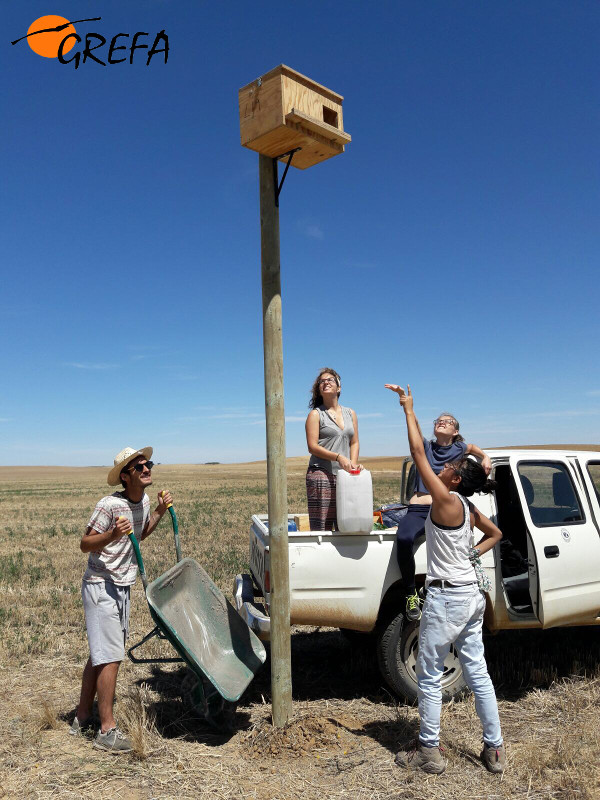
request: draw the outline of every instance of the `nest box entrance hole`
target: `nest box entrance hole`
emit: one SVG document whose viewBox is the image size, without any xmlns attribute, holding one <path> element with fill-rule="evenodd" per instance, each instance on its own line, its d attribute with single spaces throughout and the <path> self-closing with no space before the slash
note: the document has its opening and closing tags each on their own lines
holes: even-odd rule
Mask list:
<svg viewBox="0 0 600 800">
<path fill-rule="evenodd" d="M 328 124 L 338 129 L 338 113 L 334 110 L 324 105 L 323 106 L 323 121 Z"/>
</svg>

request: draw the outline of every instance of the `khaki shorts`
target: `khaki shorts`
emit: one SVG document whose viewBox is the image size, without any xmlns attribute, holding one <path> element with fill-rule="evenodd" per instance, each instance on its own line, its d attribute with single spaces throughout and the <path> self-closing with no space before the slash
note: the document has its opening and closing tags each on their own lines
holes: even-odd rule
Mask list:
<svg viewBox="0 0 600 800">
<path fill-rule="evenodd" d="M 130 587 L 117 585 L 107 581 L 97 582 L 82 581 L 82 595 L 92 667 L 123 660 L 125 655 L 125 643 L 128 634 L 130 601 Z"/>
</svg>

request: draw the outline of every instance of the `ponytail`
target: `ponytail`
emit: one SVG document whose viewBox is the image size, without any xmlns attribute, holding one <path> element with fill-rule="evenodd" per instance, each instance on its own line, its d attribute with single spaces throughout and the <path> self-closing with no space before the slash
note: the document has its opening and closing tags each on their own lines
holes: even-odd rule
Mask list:
<svg viewBox="0 0 600 800">
<path fill-rule="evenodd" d="M 478 489 L 478 493 L 486 494 L 490 494 L 496 490 L 498 483 L 494 480 L 488 479 L 482 487 Z"/>
</svg>

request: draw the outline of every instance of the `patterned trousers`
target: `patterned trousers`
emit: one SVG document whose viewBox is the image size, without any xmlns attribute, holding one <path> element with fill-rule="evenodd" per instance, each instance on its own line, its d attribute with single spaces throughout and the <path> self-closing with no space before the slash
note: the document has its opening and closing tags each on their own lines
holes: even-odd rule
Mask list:
<svg viewBox="0 0 600 800">
<path fill-rule="evenodd" d="M 311 531 L 332 531 L 336 523 L 336 476 L 332 473 L 310 466 L 306 475 L 306 482 L 310 527 Z"/>
</svg>

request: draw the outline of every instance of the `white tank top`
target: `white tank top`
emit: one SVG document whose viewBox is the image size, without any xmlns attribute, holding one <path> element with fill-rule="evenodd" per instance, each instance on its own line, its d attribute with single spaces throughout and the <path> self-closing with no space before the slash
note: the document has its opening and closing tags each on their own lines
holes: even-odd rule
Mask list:
<svg viewBox="0 0 600 800">
<path fill-rule="evenodd" d="M 460 526 L 453 528 L 439 526 L 432 519 L 431 509 L 425 523 L 427 561 L 427 571 L 426 586 L 434 579 L 446 580 L 456 584 L 468 584 L 476 582 L 476 574 L 473 566 L 469 560 L 469 552 L 473 544 L 473 532 L 471 528 L 469 504 L 466 499 L 456 492 L 450 492 L 460 498 L 464 511 L 464 521 Z"/>
</svg>

